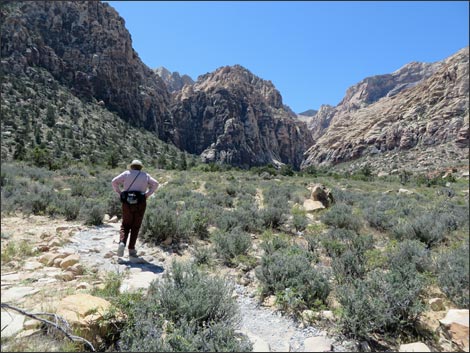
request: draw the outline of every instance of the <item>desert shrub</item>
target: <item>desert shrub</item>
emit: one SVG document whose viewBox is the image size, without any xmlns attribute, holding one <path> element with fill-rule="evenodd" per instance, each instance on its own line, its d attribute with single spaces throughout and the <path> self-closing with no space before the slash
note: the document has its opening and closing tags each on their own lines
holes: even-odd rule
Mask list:
<svg viewBox="0 0 470 353">
<path fill-rule="evenodd" d="M 80 213 L 81 203 L 83 202 L 81 198 L 67 198 L 69 199 L 64 199 L 59 202 L 59 204 L 61 208 L 61 212 L 67 221 L 73 220 L 77 219 Z"/>
<path fill-rule="evenodd" d="M 238 227 L 244 231 L 249 232 L 255 232 L 261 229 L 261 221 L 259 215 L 259 211 L 257 205 L 253 202 L 248 202 L 245 198 L 238 203 L 236 208 L 232 210 L 223 210 L 220 216 L 215 219 L 216 224 L 221 230 L 229 231 L 235 227 Z"/>
<path fill-rule="evenodd" d="M 275 204 L 267 206 L 266 208 L 260 210 L 259 215 L 260 213 L 260 218 L 263 226 L 267 228 L 274 229 L 278 228 L 287 220 L 286 211 L 283 206 L 273 205 Z"/>
<path fill-rule="evenodd" d="M 57 197 L 54 192 L 51 188 L 45 185 L 34 183 L 31 187 L 30 191 L 23 195 L 22 200 L 22 206 L 23 212 L 27 214 L 42 215 L 46 214 L 48 207 L 52 206 L 56 201 Z"/>
<path fill-rule="evenodd" d="M 173 262 L 170 270 L 165 273 L 161 282 L 153 282 L 146 297 L 135 306 L 133 316 L 134 324 L 127 327 L 122 334 L 122 345 L 125 351 L 163 351 L 167 352 L 178 351 L 251 351 L 251 345 L 245 336 L 236 335 L 234 327 L 239 318 L 238 309 L 235 301 L 231 296 L 233 288 L 229 283 L 219 277 L 211 276 L 201 271 L 193 264 Z"/>
<path fill-rule="evenodd" d="M 454 248 L 445 250 L 438 255 L 435 264 L 436 268 L 438 283 L 443 292 L 457 305 L 461 308 L 469 309 L 469 289 L 470 285 L 469 280 L 469 261 L 468 261 L 469 245 L 468 238 L 464 243 Z"/>
<path fill-rule="evenodd" d="M 356 235 L 351 240 L 346 243 L 346 246 L 343 252 L 333 257 L 332 266 L 336 281 L 340 284 L 358 278 L 363 278 L 366 274 L 368 270 L 368 264 L 367 251 L 373 248 L 373 241 L 371 236 L 361 235 Z"/>
<path fill-rule="evenodd" d="M 261 283 L 262 295 L 268 295 L 273 294 L 278 296 L 282 305 L 288 303 L 292 305 L 289 309 L 295 312 L 299 312 L 304 309 L 316 307 L 320 303 L 324 303 L 330 291 L 330 287 L 325 274 L 311 266 L 313 258 L 311 253 L 296 246 L 291 246 L 279 248 L 281 243 L 266 245 L 267 250 L 261 259 L 261 264 L 255 271 L 257 277 Z"/>
<path fill-rule="evenodd" d="M 368 339 L 375 333 L 399 336 L 398 335 L 404 332 L 408 333 L 413 330 L 420 313 L 424 310 L 424 306 L 420 299 L 420 295 L 424 289 L 425 283 L 424 277 L 408 266 L 406 273 L 393 270 L 386 272 L 377 269 L 370 272 L 366 278 L 350 281 L 338 287 L 337 291 L 338 299 L 342 307 L 340 318 L 340 326 L 345 334 L 360 339 Z"/>
<path fill-rule="evenodd" d="M 389 204 L 378 201 L 375 205 L 370 206 L 364 209 L 364 217 L 370 226 L 378 230 L 383 231 L 387 231 L 393 228 L 395 220 L 391 215 L 391 211 L 389 207 Z"/>
<path fill-rule="evenodd" d="M 148 205 L 141 227 L 141 234 L 142 238 L 157 244 L 166 239 L 177 235 L 178 229 L 178 222 L 176 213 L 163 199 L 161 203 Z"/>
<path fill-rule="evenodd" d="M 196 247 L 193 251 L 193 255 L 195 264 L 200 265 L 210 265 L 212 262 L 213 257 L 213 253 L 211 248 L 199 246 L 200 247 Z"/>
<path fill-rule="evenodd" d="M 214 234 L 213 240 L 216 254 L 225 262 L 223 263 L 230 266 L 237 265 L 234 262 L 235 258 L 240 255 L 246 255 L 251 247 L 252 241 L 251 236 L 247 233 L 237 227 L 230 230 L 229 232 L 219 231 Z"/>
<path fill-rule="evenodd" d="M 344 204 L 337 203 L 332 206 L 329 211 L 322 215 L 321 220 L 326 224 L 332 227 L 339 228 L 344 228 L 352 230 L 357 232 L 361 227 L 361 222 L 358 215 L 353 214 L 353 210 L 351 206 Z"/>
<path fill-rule="evenodd" d="M 326 252 L 330 257 L 340 256 L 348 247 L 348 243 L 357 236 L 357 233 L 349 229 L 341 228 L 331 228 L 326 233 L 321 235 L 319 240 Z"/>
<path fill-rule="evenodd" d="M 82 207 L 80 211 L 79 217 L 83 219 L 86 225 L 92 225 L 96 226 L 102 224 L 105 212 L 105 208 L 103 204 L 99 203 L 95 204 L 95 202 L 87 201 Z"/>
<path fill-rule="evenodd" d="M 296 231 L 304 231 L 308 224 L 308 219 L 306 215 L 306 211 L 303 209 L 299 207 L 293 207 L 291 211 L 292 215 L 292 223 Z"/>
<path fill-rule="evenodd" d="M 421 216 L 398 224 L 392 229 L 392 234 L 397 240 L 412 239 L 416 239 L 427 245 L 427 247 L 431 247 L 444 239 L 447 231 L 445 224 L 442 223 L 439 218 L 435 218 L 430 214 L 422 214 Z"/>
<path fill-rule="evenodd" d="M 405 270 L 409 267 L 420 273 L 431 271 L 431 261 L 430 252 L 423 243 L 417 240 L 406 240 L 397 244 L 390 250 L 386 252 L 387 266 L 389 269 L 398 271 Z"/>
</svg>

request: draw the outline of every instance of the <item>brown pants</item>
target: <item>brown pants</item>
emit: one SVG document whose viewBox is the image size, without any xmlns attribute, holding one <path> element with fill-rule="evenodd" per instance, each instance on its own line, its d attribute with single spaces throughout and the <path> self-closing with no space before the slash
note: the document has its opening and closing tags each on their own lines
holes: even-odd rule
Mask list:
<svg viewBox="0 0 470 353">
<path fill-rule="evenodd" d="M 146 208 L 146 200 L 144 199 L 138 204 L 134 205 L 130 205 L 124 202 L 122 204 L 122 214 L 123 214 L 121 227 L 120 232 L 120 242 L 126 244 L 130 231 L 130 237 L 128 247 L 129 250 L 135 249 L 135 246 Z"/>
</svg>

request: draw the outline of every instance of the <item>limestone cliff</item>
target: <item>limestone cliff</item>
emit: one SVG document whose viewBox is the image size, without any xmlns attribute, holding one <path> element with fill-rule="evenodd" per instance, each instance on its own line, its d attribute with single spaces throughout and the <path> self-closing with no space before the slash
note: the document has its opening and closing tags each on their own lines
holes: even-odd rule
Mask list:
<svg viewBox="0 0 470 353">
<path fill-rule="evenodd" d="M 212 73 L 201 75 L 193 86 L 187 86 L 175 96 L 172 110 L 176 127 L 174 137 L 174 144 L 192 153 L 201 154 L 205 161 L 222 162 L 244 167 L 269 163 L 284 163 L 299 167 L 302 160 L 303 151 L 314 142 L 305 124 L 296 120 L 292 112 L 284 108 L 281 96 L 270 81 L 262 80 L 243 67 L 236 65 L 222 67 Z"/>
<path fill-rule="evenodd" d="M 446 145 L 457 157 L 466 153 L 462 148 L 468 148 L 469 86 L 469 51 L 468 46 L 441 62 L 433 64 L 424 64 L 412 63 L 390 75 L 385 75 L 385 81 L 371 78 L 362 81 L 348 90 L 345 97 L 337 107 L 321 109 L 315 117 L 316 125 L 310 124 L 313 135 L 316 139 L 314 144 L 306 152 L 302 167 L 313 165 L 332 165 L 368 155 L 380 155 L 391 151 L 395 152 L 414 149 L 417 155 L 425 153 L 427 148 L 431 146 Z"/>
</svg>

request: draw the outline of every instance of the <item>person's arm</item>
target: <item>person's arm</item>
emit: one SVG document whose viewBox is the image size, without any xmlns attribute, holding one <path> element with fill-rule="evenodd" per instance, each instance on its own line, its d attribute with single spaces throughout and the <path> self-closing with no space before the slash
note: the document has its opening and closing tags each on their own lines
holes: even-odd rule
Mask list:
<svg viewBox="0 0 470 353">
<path fill-rule="evenodd" d="M 121 191 L 119 186 L 123 184 L 126 179 L 126 172 L 124 172 L 112 179 L 112 186 L 115 192 L 119 195 L 121 194 Z"/>
<path fill-rule="evenodd" d="M 159 183 L 153 178 L 149 175 L 148 176 L 148 190 L 145 194 L 146 199 L 147 198 L 151 196 L 158 188 L 159 187 Z"/>
</svg>

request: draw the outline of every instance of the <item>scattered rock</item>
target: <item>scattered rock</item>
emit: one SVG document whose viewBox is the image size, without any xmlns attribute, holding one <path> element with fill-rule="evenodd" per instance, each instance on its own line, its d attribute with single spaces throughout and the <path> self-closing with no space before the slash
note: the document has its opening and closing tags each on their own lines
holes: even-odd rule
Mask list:
<svg viewBox="0 0 470 353">
<path fill-rule="evenodd" d="M 460 349 L 469 352 L 469 309 L 450 309 L 447 313 L 444 319 L 440 320 L 440 322 L 446 334 L 451 340 L 453 342 L 458 345 Z"/>
<path fill-rule="evenodd" d="M 69 324 L 80 332 L 82 337 L 83 337 L 94 343 L 101 337 L 103 337 L 113 329 L 108 325 L 104 325 L 103 316 L 112 305 L 104 299 L 86 294 L 81 293 L 66 297 L 59 302 L 57 309 L 57 314 L 65 319 Z"/>
<path fill-rule="evenodd" d="M 323 206 L 327 208 L 331 206 L 334 203 L 334 199 L 332 194 L 330 190 L 323 185 L 321 184 L 314 184 L 314 185 L 310 187 L 312 191 L 311 192 L 311 199 L 314 201 L 319 201 Z"/>
<path fill-rule="evenodd" d="M 428 303 L 433 311 L 442 311 L 446 309 L 442 298 L 431 298 L 428 302 Z"/>
<path fill-rule="evenodd" d="M 304 351 L 307 352 L 328 352 L 332 351 L 332 345 L 333 341 L 325 336 L 317 336 L 315 337 L 311 337 L 307 338 L 304 342 Z"/>
<path fill-rule="evenodd" d="M 65 269 L 66 269 L 74 265 L 79 262 L 80 258 L 80 256 L 76 254 L 72 254 L 64 258 L 60 263 L 60 268 Z"/>
<path fill-rule="evenodd" d="M 415 343 L 404 344 L 400 345 L 399 350 L 399 352 L 431 352 L 431 351 L 424 343 L 420 342 L 413 342 Z"/>
<path fill-rule="evenodd" d="M 401 188 L 398 191 L 399 194 L 404 194 L 409 195 L 414 194 L 414 192 L 407 189 Z"/>
<path fill-rule="evenodd" d="M 2 302 L 12 302 L 17 301 L 21 299 L 26 296 L 29 296 L 35 294 L 39 292 L 39 289 L 32 287 L 14 287 L 2 292 L 1 298 Z"/>
<path fill-rule="evenodd" d="M 276 297 L 273 295 L 266 297 L 263 302 L 262 305 L 266 307 L 271 307 L 275 306 L 276 302 Z"/>
<path fill-rule="evenodd" d="M 112 216 L 108 222 L 109 223 L 117 223 L 119 220 L 117 216 L 115 214 L 113 217 Z"/>
<path fill-rule="evenodd" d="M 14 336 L 23 329 L 24 317 L 23 315 L 17 313 L 10 310 L 5 310 L 1 309 L 1 335 L 2 339 Z M 2 296 L 2 302 L 4 301 L 3 294 Z"/>
<path fill-rule="evenodd" d="M 325 209 L 325 206 L 319 201 L 315 201 L 310 199 L 306 199 L 305 201 L 304 199 L 303 208 L 304 208 L 306 212 L 313 212 L 318 210 Z"/>
</svg>

